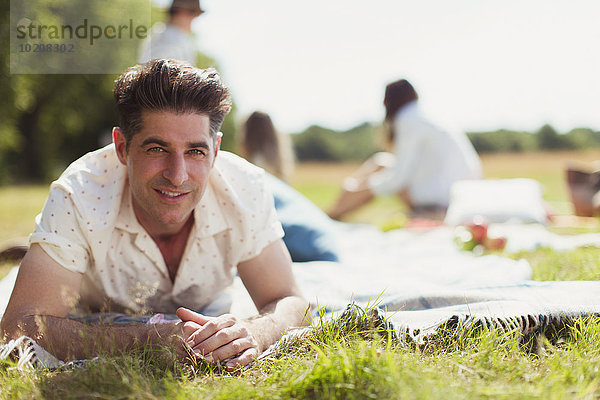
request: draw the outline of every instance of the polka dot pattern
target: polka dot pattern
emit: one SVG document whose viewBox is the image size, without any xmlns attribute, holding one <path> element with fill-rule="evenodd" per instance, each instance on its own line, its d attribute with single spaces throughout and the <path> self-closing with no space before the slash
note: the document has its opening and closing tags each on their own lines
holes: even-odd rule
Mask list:
<svg viewBox="0 0 600 400">
<path fill-rule="evenodd" d="M 112 145 L 81 158 L 71 165 L 53 186 L 49 198 L 32 235 L 32 242 L 44 242 L 43 248 L 65 268 L 86 274 L 92 284 L 83 286 L 81 294 L 81 306 L 94 306 L 101 298 L 110 299 L 115 311 L 127 311 L 154 310 L 173 313 L 180 304 L 198 308 L 207 304 L 233 281 L 235 267 L 241 262 L 256 256 L 270 243 L 282 237 L 283 232 L 276 218 L 272 197 L 265 188 L 263 171 L 227 152 L 220 152 L 209 180 L 209 186 L 194 212 L 196 222 L 179 267 L 175 281 L 171 281 L 164 259 L 157 245 L 136 219 L 133 211 L 124 168 L 117 159 Z"/>
</svg>

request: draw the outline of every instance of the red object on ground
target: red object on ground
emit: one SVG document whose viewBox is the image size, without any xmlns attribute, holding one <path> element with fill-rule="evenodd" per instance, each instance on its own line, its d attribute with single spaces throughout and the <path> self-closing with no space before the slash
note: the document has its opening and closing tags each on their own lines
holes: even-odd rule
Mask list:
<svg viewBox="0 0 600 400">
<path fill-rule="evenodd" d="M 488 225 L 486 223 L 482 222 L 473 222 L 469 224 L 468 223 L 467 227 L 473 238 L 477 243 L 482 243 L 486 240 L 487 236 Z"/>
<path fill-rule="evenodd" d="M 492 238 L 488 237 L 484 243 L 484 247 L 489 250 L 502 250 L 505 248 L 507 240 L 505 237 L 496 237 Z"/>
</svg>

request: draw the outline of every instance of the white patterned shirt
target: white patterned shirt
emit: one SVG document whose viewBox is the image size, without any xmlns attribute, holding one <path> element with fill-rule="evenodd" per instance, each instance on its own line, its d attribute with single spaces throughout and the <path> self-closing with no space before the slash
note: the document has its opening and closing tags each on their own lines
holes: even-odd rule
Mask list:
<svg viewBox="0 0 600 400">
<path fill-rule="evenodd" d="M 30 237 L 30 243 L 38 243 L 51 258 L 69 270 L 84 274 L 78 309 L 87 312 L 107 311 L 146 314 L 154 312 L 173 313 L 180 306 L 198 310 L 210 303 L 225 288 L 232 283 L 237 264 L 260 254 L 265 247 L 283 236 L 283 231 L 275 213 L 272 194 L 266 188 L 263 171 L 231 153 L 219 152 L 204 195 L 194 210 L 194 223 L 174 283 L 170 279 L 166 264 L 158 247 L 138 221 L 133 211 L 126 167 L 119 162 L 113 144 L 84 156 L 70 165 L 57 181 L 53 182 L 43 212 L 36 217 L 35 231 Z"/>
</svg>

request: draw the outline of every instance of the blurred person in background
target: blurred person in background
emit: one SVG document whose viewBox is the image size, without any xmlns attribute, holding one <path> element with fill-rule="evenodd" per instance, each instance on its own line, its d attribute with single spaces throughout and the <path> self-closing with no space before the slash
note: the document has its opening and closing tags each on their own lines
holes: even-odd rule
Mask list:
<svg viewBox="0 0 600 400">
<path fill-rule="evenodd" d="M 243 125 L 241 130 L 240 137 L 239 154 L 252 163 L 264 169 L 271 174 L 284 181 L 288 181 L 293 171 L 295 160 L 294 153 L 290 139 L 287 134 L 284 134 L 276 130 L 270 117 L 267 113 L 255 111 L 248 118 Z"/>
<path fill-rule="evenodd" d="M 436 126 L 423 115 L 419 107 L 417 92 L 407 80 L 403 79 L 387 85 L 384 98 L 386 113 L 384 124 L 386 129 L 388 146 L 394 151 L 377 153 L 368 160 L 352 175 L 344 180 L 341 194 L 333 208 L 328 213 L 331 218 L 338 219 L 372 200 L 377 195 L 398 195 L 407 205 L 413 218 L 421 218 L 442 219 L 448 206 L 451 186 L 457 181 L 467 179 L 478 179 L 482 177 L 481 161 L 465 133 L 456 134 L 451 133 Z"/>
<path fill-rule="evenodd" d="M 199 0 L 173 0 L 168 10 L 168 19 L 166 24 L 161 23 L 154 26 L 150 37 L 143 43 L 141 53 L 138 62 L 142 64 L 150 60 L 160 58 L 181 60 L 196 65 L 199 52 L 195 36 L 192 31 L 191 26 L 194 19 L 204 13 L 200 5 Z"/>
<path fill-rule="evenodd" d="M 339 261 L 338 248 L 332 222 L 323 211 L 302 194 L 289 185 L 289 180 L 294 168 L 294 150 L 289 136 L 276 130 L 271 118 L 267 113 L 254 111 L 241 126 L 238 149 L 238 153 L 247 160 L 265 170 L 266 183 L 274 198 L 274 203 L 278 219 L 281 224 L 285 234 L 283 239 L 294 262 L 319 261 Z"/>
</svg>

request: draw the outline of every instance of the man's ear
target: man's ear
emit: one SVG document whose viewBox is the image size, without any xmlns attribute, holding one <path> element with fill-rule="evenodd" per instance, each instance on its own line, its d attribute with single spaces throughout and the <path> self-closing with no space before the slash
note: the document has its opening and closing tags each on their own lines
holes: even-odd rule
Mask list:
<svg viewBox="0 0 600 400">
<path fill-rule="evenodd" d="M 117 155 L 120 161 L 124 165 L 126 165 L 127 149 L 127 143 L 122 129 L 118 127 L 114 127 L 112 131 L 113 139 L 114 144 Z"/>
<path fill-rule="evenodd" d="M 221 144 L 222 134 L 223 133 L 219 132 L 217 134 L 217 138 L 215 142 L 214 156 L 213 161 L 213 167 L 217 156 L 220 149 Z"/>
</svg>

